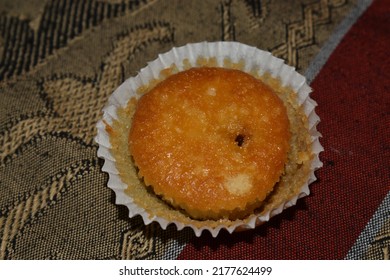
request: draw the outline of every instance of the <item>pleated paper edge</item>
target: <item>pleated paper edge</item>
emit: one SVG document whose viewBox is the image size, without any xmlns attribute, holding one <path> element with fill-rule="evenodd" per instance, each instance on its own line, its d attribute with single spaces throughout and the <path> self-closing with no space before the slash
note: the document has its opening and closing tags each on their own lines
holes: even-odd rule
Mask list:
<svg viewBox="0 0 390 280">
<path fill-rule="evenodd" d="M 217 236 L 222 229 L 226 229 L 230 233 L 239 230 L 252 229 L 265 222 L 274 216 L 280 214 L 285 209 L 295 205 L 299 199 L 310 194 L 309 185 L 316 180 L 315 171 L 323 165 L 318 155 L 324 150 L 319 140 L 321 136 L 316 127 L 320 120 L 314 109 L 318 104 L 309 96 L 312 91 L 305 78 L 292 67 L 285 64 L 283 60 L 275 57 L 271 53 L 237 42 L 201 42 L 178 47 L 158 56 L 158 58 L 151 62 L 139 72 L 137 76 L 129 78 L 123 84 L 119 86 L 109 98 L 107 104 L 103 109 L 103 117 L 97 124 L 97 134 L 94 141 L 98 144 L 98 157 L 104 159 L 102 170 L 109 174 L 108 187 L 114 191 L 116 196 L 115 204 L 128 206 L 130 218 L 140 214 L 146 226 L 155 221 L 165 230 L 169 224 L 175 224 L 178 230 L 188 227 L 192 228 L 196 236 L 200 236 L 203 231 L 209 231 L 213 237 Z M 254 215 L 246 222 L 241 221 L 229 226 L 220 225 L 215 228 L 205 227 L 197 227 L 191 224 L 186 224 L 176 221 L 169 221 L 164 218 L 156 216 L 151 217 L 147 211 L 134 203 L 132 198 L 125 193 L 127 186 L 121 179 L 118 171 L 115 166 L 115 160 L 110 151 L 111 146 L 105 123 L 112 124 L 117 117 L 116 110 L 127 105 L 128 100 L 132 97 L 140 97 L 135 94 L 141 85 L 146 85 L 153 79 L 158 79 L 160 75 L 160 70 L 170 67 L 174 64 L 180 71 L 185 68 L 184 59 L 192 66 L 196 66 L 199 57 L 216 59 L 218 66 L 223 66 L 226 58 L 235 63 L 245 62 L 243 71 L 248 72 L 258 68 L 258 74 L 262 75 L 267 72 L 273 77 L 281 80 L 282 85 L 291 87 L 298 95 L 299 103 L 303 104 L 305 112 L 308 118 L 310 135 L 312 140 L 312 151 L 314 155 L 311 165 L 311 171 L 307 182 L 302 186 L 299 194 L 264 215 Z"/>
</svg>

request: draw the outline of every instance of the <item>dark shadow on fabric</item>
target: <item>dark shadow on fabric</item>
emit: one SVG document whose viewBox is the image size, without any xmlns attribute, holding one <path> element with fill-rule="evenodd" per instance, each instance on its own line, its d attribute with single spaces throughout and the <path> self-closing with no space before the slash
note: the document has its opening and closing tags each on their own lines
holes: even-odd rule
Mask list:
<svg viewBox="0 0 390 280">
<path fill-rule="evenodd" d="M 239 232 L 234 232 L 231 234 L 225 230 L 221 231 L 215 239 L 209 232 L 203 232 L 203 234 L 198 238 L 195 237 L 190 241 L 196 250 L 200 250 L 206 246 L 211 250 L 214 251 L 221 247 L 225 247 L 230 248 L 234 246 L 239 243 L 253 244 L 255 238 L 266 238 L 268 233 L 270 229 L 277 230 L 284 226 L 283 224 L 294 220 L 297 212 L 300 211 L 305 211 L 308 209 L 306 204 L 305 199 L 299 199 L 296 205 L 285 210 L 281 214 L 277 215 L 270 219 L 270 221 L 263 224 L 252 230 L 247 230 Z"/>
</svg>

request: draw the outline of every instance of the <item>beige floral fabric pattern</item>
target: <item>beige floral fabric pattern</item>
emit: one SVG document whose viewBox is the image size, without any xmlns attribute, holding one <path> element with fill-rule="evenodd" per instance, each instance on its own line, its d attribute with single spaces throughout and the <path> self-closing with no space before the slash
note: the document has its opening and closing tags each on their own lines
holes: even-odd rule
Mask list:
<svg viewBox="0 0 390 280">
<path fill-rule="evenodd" d="M 145 226 L 140 218 L 128 219 L 126 208 L 115 205 L 115 195 L 106 187 L 107 175 L 101 171 L 102 162 L 97 157 L 97 146 L 94 142 L 95 126 L 101 115 L 101 110 L 111 93 L 127 78 L 131 76 L 162 52 L 187 43 L 205 41 L 235 40 L 270 51 L 303 73 L 337 27 L 356 5 L 356 0 L 305 0 L 293 1 L 229 0 L 185 1 L 139 0 L 48 0 L 42 1 L 0 0 L 0 259 L 174 259 L 194 235 L 190 230 L 177 231 L 173 226 L 164 231 L 155 224 Z M 388 236 L 384 228 L 376 239 L 378 244 Z M 388 247 L 381 249 L 388 256 Z"/>
</svg>

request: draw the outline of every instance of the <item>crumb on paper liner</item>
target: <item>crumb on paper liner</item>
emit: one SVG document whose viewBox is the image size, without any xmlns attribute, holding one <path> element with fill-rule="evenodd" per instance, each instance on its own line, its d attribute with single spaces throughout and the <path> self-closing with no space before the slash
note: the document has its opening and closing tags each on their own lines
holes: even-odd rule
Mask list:
<svg viewBox="0 0 390 280">
<path fill-rule="evenodd" d="M 323 165 L 318 156 L 324 150 L 319 141 L 321 134 L 317 131 L 316 127 L 320 120 L 315 112 L 316 102 L 310 98 L 311 88 L 307 85 L 305 77 L 296 72 L 294 68 L 284 64 L 283 60 L 275 57 L 268 52 L 236 42 L 201 42 L 187 45 L 173 49 L 166 53 L 159 55 L 157 59 L 151 62 L 134 77 L 128 79 L 113 92 L 103 110 L 103 117 L 97 124 L 97 135 L 95 139 L 99 146 L 97 156 L 104 159 L 103 171 L 109 174 L 108 187 L 114 191 L 116 196 L 116 204 L 128 206 L 130 218 L 140 214 L 145 224 L 149 224 L 155 221 L 165 230 L 170 223 L 175 224 L 178 230 L 188 227 L 192 228 L 196 236 L 200 236 L 204 230 L 209 231 L 213 237 L 217 236 L 221 229 L 225 229 L 230 233 L 240 230 L 251 229 L 267 221 L 272 217 L 280 213 L 285 209 L 296 204 L 297 200 L 310 194 L 309 185 L 316 180 L 315 171 Z M 268 77 L 271 81 L 276 79 L 280 81 L 281 86 L 291 88 L 297 95 L 297 104 L 301 105 L 307 118 L 313 156 L 311 163 L 309 177 L 301 186 L 298 193 L 287 201 L 283 201 L 275 207 L 262 212 L 253 214 L 246 219 L 233 221 L 202 221 L 194 220 L 184 215 L 173 219 L 164 213 L 171 211 L 180 212 L 169 208 L 163 201 L 161 207 L 166 209 L 161 210 L 165 216 L 149 213 L 127 193 L 128 184 L 123 181 L 123 174 L 117 169 L 124 169 L 118 163 L 112 152 L 112 144 L 110 140 L 110 130 L 119 118 L 119 114 L 123 113 L 134 98 L 137 99 L 150 88 L 165 77 L 192 67 L 206 66 L 207 65 L 238 69 L 253 75 L 259 78 Z M 157 197 L 149 198 L 154 203 L 159 203 Z M 138 177 L 140 190 L 142 183 Z M 132 175 L 137 174 L 134 169 Z"/>
</svg>

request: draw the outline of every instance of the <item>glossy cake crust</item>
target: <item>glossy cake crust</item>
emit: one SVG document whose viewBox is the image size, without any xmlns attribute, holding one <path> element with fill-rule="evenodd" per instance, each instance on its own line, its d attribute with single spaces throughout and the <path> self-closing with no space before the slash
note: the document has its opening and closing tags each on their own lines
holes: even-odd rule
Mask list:
<svg viewBox="0 0 390 280">
<path fill-rule="evenodd" d="M 216 219 L 225 218 L 234 219 L 244 217 L 252 213 L 254 209 L 260 206 L 279 180 L 284 170 L 290 145 L 290 130 L 286 107 L 272 89 L 256 78 L 239 70 L 207 67 L 200 67 L 187 70 L 170 76 L 141 97 L 136 106 L 128 141 L 130 153 L 138 170 L 146 185 L 151 187 L 154 193 L 176 208 L 182 209 L 191 217 L 197 219 Z"/>
</svg>

